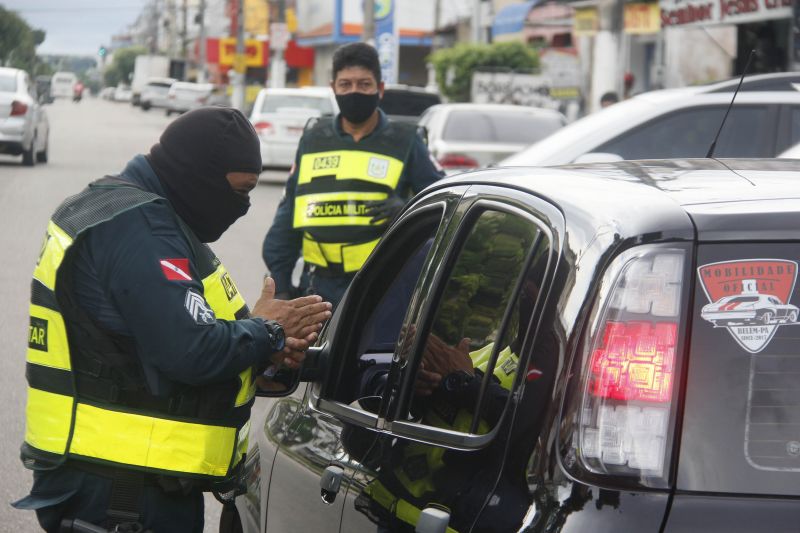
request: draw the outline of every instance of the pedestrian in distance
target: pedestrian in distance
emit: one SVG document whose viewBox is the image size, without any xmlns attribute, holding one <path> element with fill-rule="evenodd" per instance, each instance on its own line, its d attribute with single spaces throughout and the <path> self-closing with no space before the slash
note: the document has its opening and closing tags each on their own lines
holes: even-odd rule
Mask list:
<svg viewBox="0 0 800 533">
<path fill-rule="evenodd" d="M 610 91 L 605 93 L 601 96 L 600 103 L 601 108 L 605 108 L 619 102 L 619 97 L 616 92 Z"/>
<path fill-rule="evenodd" d="M 331 83 L 340 111 L 336 117 L 323 117 L 305 127 L 283 197 L 263 243 L 263 258 L 276 283 L 277 294 L 286 297 L 293 292 L 292 272 L 299 257 L 304 260 L 304 269 L 298 289 L 303 294 L 318 294 L 336 306 L 356 273 L 362 266 L 391 222 L 403 208 L 411 196 L 442 177 L 441 169 L 431 156 L 415 125 L 389 120 L 378 106 L 384 91 L 379 59 L 375 48 L 365 43 L 351 43 L 337 49 L 333 57 L 333 79 Z"/>
<path fill-rule="evenodd" d="M 104 177 L 63 202 L 53 213 L 33 276 L 26 374 L 28 385 L 25 438 L 21 452 L 23 464 L 34 472 L 31 494 L 14 503 L 15 508 L 35 510 L 41 527 L 49 532 L 79 530 L 83 522 L 108 529 L 201 533 L 203 529 L 203 491 L 234 495 L 241 491 L 251 409 L 257 381 L 267 380 L 282 368 L 296 369 L 330 313 L 331 305 L 315 295 L 284 302 L 274 298 L 274 282 L 268 278 L 251 312 L 232 279 L 207 243 L 216 241 L 250 207 L 249 192 L 255 187 L 261 167 L 259 140 L 248 120 L 238 110 L 216 107 L 190 111 L 169 125 L 147 155 L 136 155 L 119 175 Z"/>
</svg>

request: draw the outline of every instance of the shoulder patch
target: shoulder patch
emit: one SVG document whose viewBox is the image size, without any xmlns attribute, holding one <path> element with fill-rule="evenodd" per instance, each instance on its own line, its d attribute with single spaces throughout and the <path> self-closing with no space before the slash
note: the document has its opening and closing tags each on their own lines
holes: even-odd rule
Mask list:
<svg viewBox="0 0 800 533">
<path fill-rule="evenodd" d="M 202 295 L 201 295 L 195 290 L 191 288 L 187 290 L 185 298 L 185 308 L 194 321 L 199 325 L 212 325 L 216 323 L 216 318 L 214 312 L 208 305 Z"/>
<path fill-rule="evenodd" d="M 188 258 L 172 258 L 168 259 L 161 259 L 159 263 L 166 278 L 173 281 L 192 281 L 192 277 L 189 273 L 189 262 Z"/>
</svg>

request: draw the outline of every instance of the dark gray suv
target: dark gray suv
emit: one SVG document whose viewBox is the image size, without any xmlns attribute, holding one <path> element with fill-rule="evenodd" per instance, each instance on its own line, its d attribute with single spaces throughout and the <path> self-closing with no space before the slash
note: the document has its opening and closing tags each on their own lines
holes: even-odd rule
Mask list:
<svg viewBox="0 0 800 533">
<path fill-rule="evenodd" d="M 551 168 L 484 170 L 441 181 L 416 197 L 389 231 L 355 280 L 299 374 L 283 376 L 291 391 L 283 397 L 259 400 L 253 411 L 247 491 L 223 511 L 221 531 L 347 533 L 386 531 L 455 532 L 481 531 L 598 532 L 796 531 L 800 520 L 800 354 L 796 285 L 800 245 L 800 161 L 699 159 L 625 162 Z M 778 309 L 766 319 L 758 304 Z"/>
</svg>

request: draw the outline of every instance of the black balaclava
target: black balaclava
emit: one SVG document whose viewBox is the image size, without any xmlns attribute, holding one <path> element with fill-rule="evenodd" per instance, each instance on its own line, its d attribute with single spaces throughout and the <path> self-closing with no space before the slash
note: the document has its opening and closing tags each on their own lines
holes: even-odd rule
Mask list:
<svg viewBox="0 0 800 533">
<path fill-rule="evenodd" d="M 171 123 L 162 134 L 158 143 L 153 146 L 147 158 L 164 187 L 168 199 L 177 213 L 203 243 L 216 241 L 229 226 L 246 213 L 250 205 L 249 199 L 235 192 L 225 176 L 231 172 L 261 173 L 260 145 L 256 132 L 246 117 L 238 110 L 220 107 L 207 107 L 188 112 Z"/>
</svg>

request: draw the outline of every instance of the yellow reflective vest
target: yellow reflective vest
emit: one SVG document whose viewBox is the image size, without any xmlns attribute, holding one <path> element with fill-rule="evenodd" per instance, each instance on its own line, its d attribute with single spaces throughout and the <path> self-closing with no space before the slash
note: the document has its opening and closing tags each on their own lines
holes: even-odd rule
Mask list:
<svg viewBox="0 0 800 533">
<path fill-rule="evenodd" d="M 121 213 L 163 198 L 137 188 L 118 178 L 103 178 L 64 202 L 51 219 L 32 281 L 29 337 L 26 368 L 27 388 L 26 426 L 22 457 L 27 467 L 38 468 L 56 466 L 69 458 L 151 472 L 222 482 L 230 477 L 246 451 L 250 412 L 255 390 L 252 368 L 241 372 L 235 382 L 206 387 L 183 387 L 180 396 L 165 399 L 150 395 L 142 382 L 135 407 L 111 393 L 105 401 L 98 401 L 96 393 L 89 399 L 81 392 L 90 387 L 94 390 L 113 390 L 114 385 L 98 377 L 87 381 L 85 374 L 73 371 L 84 346 L 77 341 L 77 327 L 91 330 L 93 352 L 115 345 L 107 335 L 81 316 L 65 296 L 73 246 L 86 230 L 112 219 Z M 199 242 L 187 227 L 182 227 L 195 252 L 194 263 L 202 277 L 205 299 L 219 319 L 234 320 L 248 315 L 248 309 L 225 269 L 207 246 Z M 201 402 L 206 400 L 229 406 L 211 416 L 207 411 L 193 416 L 184 409 L 178 417 L 173 408 L 176 402 Z"/>
<path fill-rule="evenodd" d="M 302 253 L 305 262 L 343 273 L 351 273 L 359 270 L 377 244 L 386 227 L 386 220 L 376 225 L 370 222 L 371 217 L 367 212 L 365 202 L 385 200 L 390 194 L 402 195 L 406 192 L 398 190 L 405 163 L 415 140 L 416 126 L 408 124 L 391 122 L 358 142 L 340 136 L 335 129 L 335 117 L 318 120 L 303 136 L 304 152 L 300 158 L 293 214 L 293 228 L 303 231 Z"/>
</svg>

